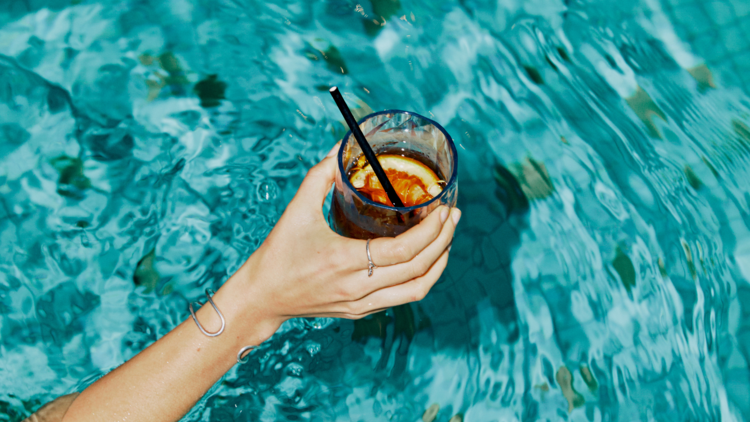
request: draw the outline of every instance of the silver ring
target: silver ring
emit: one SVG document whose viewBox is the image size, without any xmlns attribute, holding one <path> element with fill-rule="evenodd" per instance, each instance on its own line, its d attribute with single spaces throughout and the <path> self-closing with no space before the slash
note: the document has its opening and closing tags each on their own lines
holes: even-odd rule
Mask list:
<svg viewBox="0 0 750 422">
<path fill-rule="evenodd" d="M 193 307 L 193 303 L 189 303 L 189 309 L 192 317 L 195 322 L 202 333 L 207 336 L 211 337 L 215 337 L 219 335 L 224 331 L 226 324 L 225 320 L 222 314 L 217 307 L 213 301 L 211 295 L 215 294 L 214 290 L 208 289 L 204 290 L 209 302 L 217 313 L 220 318 L 221 322 L 221 327 L 216 333 L 211 333 L 205 330 L 199 322 L 194 311 Z M 199 302 L 194 302 L 203 307 L 204 303 Z"/>
<path fill-rule="evenodd" d="M 377 267 L 373 262 L 371 256 L 370 249 L 369 244 L 370 246 L 370 240 L 372 239 L 368 239 L 366 243 L 366 249 L 368 261 L 368 277 L 371 277 L 373 273 L 373 269 Z"/>
<path fill-rule="evenodd" d="M 246 352 L 255 349 L 257 346 L 244 346 L 238 353 L 237 358 L 237 362 L 241 364 L 245 363 L 250 359 L 246 356 L 243 360 L 242 355 Z"/>
</svg>

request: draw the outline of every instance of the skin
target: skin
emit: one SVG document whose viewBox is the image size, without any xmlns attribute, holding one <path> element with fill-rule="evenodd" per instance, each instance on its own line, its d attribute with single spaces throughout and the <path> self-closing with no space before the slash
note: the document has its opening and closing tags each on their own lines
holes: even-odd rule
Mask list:
<svg viewBox="0 0 750 422">
<path fill-rule="evenodd" d="M 309 171 L 300 188 L 275 227 L 261 246 L 212 297 L 226 319 L 226 330 L 216 338 L 202 335 L 191 317 L 137 355 L 84 390 L 65 414 L 64 422 L 105 421 L 178 421 L 236 362 L 238 351 L 244 346 L 259 345 L 272 336 L 285 320 L 298 317 L 329 317 L 357 319 L 390 307 L 423 299 L 447 266 L 449 248 L 461 211 L 440 206 L 418 225 L 398 237 L 373 239 L 370 246 L 373 261 L 378 265 L 372 277 L 368 277 L 365 241 L 341 237 L 330 229 L 323 214 L 322 204 L 335 179 L 337 144 L 327 157 Z M 208 332 L 216 332 L 220 326 L 220 319 L 208 303 L 195 313 Z"/>
</svg>

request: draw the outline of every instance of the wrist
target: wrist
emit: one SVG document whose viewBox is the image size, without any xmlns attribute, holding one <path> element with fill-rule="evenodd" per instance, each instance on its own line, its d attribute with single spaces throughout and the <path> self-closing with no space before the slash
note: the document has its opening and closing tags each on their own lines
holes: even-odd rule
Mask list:
<svg viewBox="0 0 750 422">
<path fill-rule="evenodd" d="M 258 346 L 272 336 L 284 320 L 273 315 L 265 309 L 264 305 L 256 293 L 254 287 L 256 283 L 248 264 L 241 267 L 235 274 L 230 277 L 214 296 L 215 302 L 224 316 L 226 323 L 225 335 L 239 348 L 250 345 Z M 210 311 L 215 313 L 209 304 Z M 220 327 L 220 321 L 215 327 Z"/>
</svg>

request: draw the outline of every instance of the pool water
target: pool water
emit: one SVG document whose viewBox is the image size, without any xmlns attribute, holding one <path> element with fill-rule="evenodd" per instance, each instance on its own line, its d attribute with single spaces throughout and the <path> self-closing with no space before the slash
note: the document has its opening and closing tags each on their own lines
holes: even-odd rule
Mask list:
<svg viewBox="0 0 750 422">
<path fill-rule="evenodd" d="M 425 300 L 357 322 L 321 319 L 289 321 L 249 362 L 230 371 L 183 420 L 190 421 L 270 420 L 405 421 L 665 421 L 750 420 L 750 3 L 743 0 L 699 1 L 425 0 L 273 0 L 3 0 L 0 13 L 0 421 L 18 421 L 54 397 L 82 389 L 188 318 L 187 304 L 208 287 L 217 288 L 263 241 L 305 175 L 346 130 L 326 89 L 338 84 L 358 116 L 389 108 L 412 110 L 443 123 L 459 145 L 459 207 L 464 211 L 446 273 Z"/>
</svg>

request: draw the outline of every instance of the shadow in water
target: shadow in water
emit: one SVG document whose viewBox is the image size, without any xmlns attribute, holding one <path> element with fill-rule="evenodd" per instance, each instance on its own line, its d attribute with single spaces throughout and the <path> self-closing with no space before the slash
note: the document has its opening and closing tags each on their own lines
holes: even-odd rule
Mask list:
<svg viewBox="0 0 750 422">
<path fill-rule="evenodd" d="M 517 314 L 513 298 L 511 264 L 513 251 L 519 244 L 520 234 L 525 227 L 529 203 L 518 181 L 505 166 L 496 163 L 491 174 L 486 174 L 484 178 L 474 179 L 469 175 L 461 179 L 458 204 L 463 213 L 453 244 L 450 263 L 442 278 L 424 301 L 413 304 L 403 305 L 352 323 L 350 328 L 342 324 L 342 332 L 351 331 L 351 340 L 364 344 L 374 339 L 379 339 L 381 355 L 375 367 L 376 371 L 387 371 L 386 379 L 391 383 L 397 380 L 406 368 L 409 349 L 418 332 L 427 334 L 420 342 L 433 341 L 426 347 L 442 349 L 449 348 L 460 350 L 473 343 L 472 336 L 476 331 L 472 326 L 480 311 L 478 304 L 488 302 L 497 321 L 506 331 L 505 342 L 515 342 L 518 337 Z"/>
</svg>

